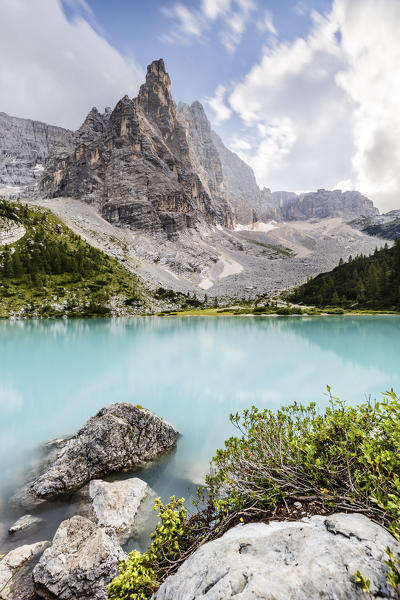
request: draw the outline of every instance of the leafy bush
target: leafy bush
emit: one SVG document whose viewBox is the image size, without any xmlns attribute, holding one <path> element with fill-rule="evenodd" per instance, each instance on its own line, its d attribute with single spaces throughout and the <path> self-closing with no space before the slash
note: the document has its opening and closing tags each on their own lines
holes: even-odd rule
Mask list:
<svg viewBox="0 0 400 600">
<path fill-rule="evenodd" d="M 240 415 L 231 415 L 231 422 L 242 432 L 242 438 L 232 437 L 225 442 L 225 448 L 218 451 L 212 463 L 212 473 L 206 478 L 208 499 L 222 516 L 276 506 L 291 501 L 311 502 L 323 509 L 361 512 L 388 527 L 400 521 L 400 403 L 393 391 L 386 393 L 382 402 L 364 404 L 357 407 L 349 407 L 330 395 L 330 404 L 321 415 L 314 404 L 304 407 L 297 404 L 282 408 L 275 413 L 269 410 L 261 411 L 254 407 Z"/>
<path fill-rule="evenodd" d="M 108 598 L 122 600 L 147 600 L 158 588 L 160 584 L 167 574 L 168 569 L 177 559 L 180 555 L 182 547 L 185 546 L 185 533 L 186 511 L 184 507 L 184 499 L 176 499 L 171 496 L 171 501 L 164 506 L 159 498 L 155 500 L 155 510 L 159 511 L 160 521 L 151 537 L 152 541 L 151 547 L 143 554 L 135 550 L 130 553 L 128 560 L 122 561 L 119 567 L 120 573 L 107 587 Z"/>
<path fill-rule="evenodd" d="M 303 314 L 303 310 L 301 308 L 297 307 L 281 307 L 276 309 L 276 314 L 281 315 L 294 315 Z"/>
</svg>

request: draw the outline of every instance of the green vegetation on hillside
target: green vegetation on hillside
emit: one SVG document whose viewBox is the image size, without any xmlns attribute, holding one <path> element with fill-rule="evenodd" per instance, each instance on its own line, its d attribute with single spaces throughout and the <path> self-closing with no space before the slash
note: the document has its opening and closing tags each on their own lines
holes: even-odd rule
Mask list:
<svg viewBox="0 0 400 600">
<path fill-rule="evenodd" d="M 147 600 L 168 575 L 172 574 L 201 544 L 219 537 L 231 527 L 241 522 L 264 521 L 301 517 L 295 502 L 301 502 L 302 514 L 328 514 L 338 511 L 362 513 L 388 529 L 398 536 L 400 519 L 400 403 L 393 391 L 387 392 L 381 402 L 369 402 L 356 407 L 349 407 L 332 395 L 328 386 L 329 406 L 319 413 L 314 402 L 307 407 L 296 404 L 284 407 L 277 411 L 250 409 L 230 417 L 240 434 L 227 440 L 224 448 L 217 451 L 204 487 L 199 489 L 199 498 L 205 508 L 187 520 L 182 501 L 173 499 L 165 507 L 158 501 L 156 507 L 160 512 L 161 521 L 153 535 L 151 548 L 144 554 L 134 551 L 120 566 L 120 574 L 108 587 L 109 598 L 115 600 Z M 398 592 L 400 582 L 400 558 L 388 553 L 388 580 Z M 368 590 L 368 580 L 360 573 L 354 573 L 354 583 Z"/>
<path fill-rule="evenodd" d="M 23 225 L 26 230 L 25 236 L 10 245 L 0 246 L 0 317 L 5 317 L 15 314 L 26 316 L 81 316 L 108 315 L 112 304 L 139 309 L 145 303 L 140 280 L 112 258 L 82 240 L 52 214 L 41 208 L 0 200 L 0 218 L 4 217 Z"/>
<path fill-rule="evenodd" d="M 290 300 L 308 305 L 323 306 L 338 306 L 344 308 L 377 309 L 382 310 L 386 309 L 400 311 L 400 241 L 399 239 L 391 249 L 386 246 L 382 250 L 377 250 L 370 256 L 358 256 L 340 264 L 330 272 L 321 274 L 299 287 L 289 296 Z"/>
</svg>

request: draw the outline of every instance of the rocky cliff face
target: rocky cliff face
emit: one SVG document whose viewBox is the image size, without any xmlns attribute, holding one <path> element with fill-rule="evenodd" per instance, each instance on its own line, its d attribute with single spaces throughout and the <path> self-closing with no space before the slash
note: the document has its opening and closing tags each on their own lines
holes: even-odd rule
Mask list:
<svg viewBox="0 0 400 600">
<path fill-rule="evenodd" d="M 171 235 L 200 223 L 232 227 L 233 218 L 228 206 L 221 208 L 217 197 L 213 197 L 197 173 L 184 127 L 178 117 L 177 109 L 170 92 L 170 81 L 162 59 L 149 65 L 145 83 L 141 87 L 137 99 L 131 99 L 126 96 L 119 101 L 114 110 L 100 114 L 96 109 L 92 109 L 81 128 L 63 144 L 55 146 L 48 157 L 45 171 L 39 187 L 46 197 L 69 196 L 82 199 L 95 205 L 108 221 L 129 226 L 133 229 L 152 233 L 163 232 Z"/>
<path fill-rule="evenodd" d="M 0 111 L 0 184 L 12 186 L 32 184 L 40 178 L 45 160 L 53 143 L 63 137 L 67 130 L 37 121 L 10 116 Z"/>
<path fill-rule="evenodd" d="M 214 133 L 208 120 L 203 107 L 200 103 L 196 101 L 190 106 L 184 103 L 180 103 L 178 107 L 180 120 L 185 129 L 186 137 L 188 143 L 191 162 L 203 185 L 210 197 L 214 198 L 217 212 L 221 219 L 223 214 L 229 215 L 231 223 L 233 223 L 233 212 L 231 204 L 228 200 L 227 187 L 220 158 L 213 140 Z"/>
<path fill-rule="evenodd" d="M 323 189 L 320 189 L 315 192 L 308 193 L 297 196 L 291 193 L 279 192 L 274 194 L 280 194 L 279 210 L 284 221 L 319 219 L 336 217 L 340 217 L 348 220 L 357 218 L 361 215 L 376 215 L 380 212 L 374 206 L 372 201 L 357 191 L 347 191 L 335 190 L 331 191 Z"/>
<path fill-rule="evenodd" d="M 213 130 L 211 134 L 213 143 L 217 151 L 222 167 L 222 171 L 225 182 L 226 195 L 234 210 L 237 221 L 242 224 L 246 224 L 278 217 L 279 216 L 270 197 L 270 191 L 265 188 L 262 190 L 258 187 L 253 170 L 244 161 L 240 159 L 238 155 L 226 148 L 221 139 Z"/>
</svg>

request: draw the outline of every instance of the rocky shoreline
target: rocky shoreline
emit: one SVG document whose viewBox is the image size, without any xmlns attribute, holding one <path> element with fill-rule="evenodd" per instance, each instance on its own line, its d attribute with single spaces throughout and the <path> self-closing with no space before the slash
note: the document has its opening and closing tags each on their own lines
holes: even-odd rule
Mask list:
<svg viewBox="0 0 400 600">
<path fill-rule="evenodd" d="M 35 478 L 14 494 L 10 502 L 23 513 L 9 530 L 9 536 L 22 536 L 33 529 L 40 531 L 43 521 L 41 509 L 55 500 L 69 499 L 68 517 L 61 522 L 52 540 L 45 540 L 16 547 L 0 560 L 0 600 L 77 600 L 82 599 L 107 600 L 107 584 L 118 575 L 120 562 L 128 557 L 123 547 L 128 541 L 154 529 L 156 522 L 153 508 L 155 493 L 147 483 L 136 477 L 112 481 L 101 479 L 107 474 L 141 467 L 162 456 L 176 445 L 179 434 L 175 428 L 146 409 L 126 403 L 117 403 L 106 406 L 93 417 L 72 437 L 52 444 L 46 461 Z M 226 532 L 222 537 L 202 545 L 161 586 L 153 596 L 153 600 L 181 600 L 196 599 L 221 600 L 234 597 L 240 600 L 255 598 L 262 600 L 362 599 L 366 594 L 355 584 L 354 575 L 358 570 L 371 580 L 370 598 L 396 598 L 394 589 L 389 586 L 383 561 L 387 547 L 398 553 L 400 546 L 387 530 L 360 514 L 339 513 L 327 516 L 303 516 L 301 510 L 297 521 L 240 524 Z"/>
</svg>

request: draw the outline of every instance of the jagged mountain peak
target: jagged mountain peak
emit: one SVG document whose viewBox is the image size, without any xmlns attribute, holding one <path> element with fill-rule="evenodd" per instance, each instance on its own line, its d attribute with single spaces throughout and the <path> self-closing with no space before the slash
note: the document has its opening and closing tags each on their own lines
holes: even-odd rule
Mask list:
<svg viewBox="0 0 400 600">
<path fill-rule="evenodd" d="M 77 134 L 79 137 L 81 142 L 89 142 L 92 138 L 103 134 L 105 131 L 109 116 L 105 113 L 101 114 L 97 108 L 98 107 L 92 107 L 80 128 L 78 129 Z"/>
<path fill-rule="evenodd" d="M 129 226 L 133 229 L 152 233 L 165 232 L 170 235 L 201 223 L 208 226 L 219 224 L 229 227 L 233 226 L 233 215 L 222 190 L 209 187 L 194 156 L 189 147 L 190 143 L 170 91 L 170 79 L 165 69 L 165 62 L 161 59 L 150 64 L 147 70 L 146 81 L 141 87 L 137 98 L 131 100 L 127 95 L 120 99 L 111 113 L 100 114 L 97 110 L 91 110 L 81 128 L 77 131 L 71 144 L 55 148 L 47 160 L 45 172 L 41 181 L 41 188 L 46 196 L 71 196 L 93 203 L 107 220 Z"/>
<path fill-rule="evenodd" d="M 154 116 L 156 110 L 160 107 L 174 104 L 171 94 L 171 81 L 169 76 L 165 69 L 165 65 L 163 59 L 153 61 L 147 68 L 146 81 L 140 86 L 138 97 L 138 102 L 146 114 Z"/>
</svg>

